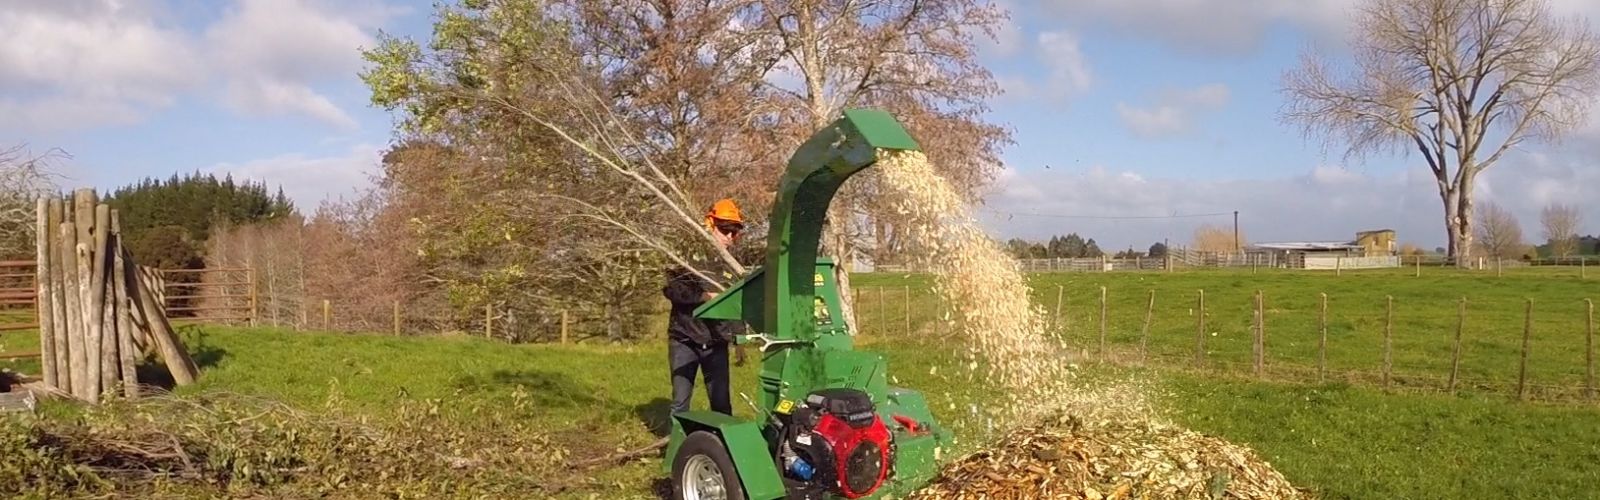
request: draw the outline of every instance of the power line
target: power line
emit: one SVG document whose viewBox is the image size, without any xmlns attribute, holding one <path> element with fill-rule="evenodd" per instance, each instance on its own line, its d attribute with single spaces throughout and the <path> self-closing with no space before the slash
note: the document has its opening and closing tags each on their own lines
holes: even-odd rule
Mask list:
<svg viewBox="0 0 1600 500">
<path fill-rule="evenodd" d="M 1129 220 L 1152 219 L 1169 219 L 1215 217 L 1232 215 L 1232 212 L 1197 214 L 1177 214 L 1161 216 L 1105 216 L 1083 215 L 1043 214 L 1036 213 L 1006 212 L 988 209 L 981 210 L 999 215 L 1012 216 L 1024 216 L 1071 219 Z"/>
</svg>

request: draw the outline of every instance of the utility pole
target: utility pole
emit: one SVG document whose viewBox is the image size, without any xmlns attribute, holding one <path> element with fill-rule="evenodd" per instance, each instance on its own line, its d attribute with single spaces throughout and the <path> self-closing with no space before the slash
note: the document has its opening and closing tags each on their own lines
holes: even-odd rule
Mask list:
<svg viewBox="0 0 1600 500">
<path fill-rule="evenodd" d="M 1242 247 L 1240 247 L 1238 221 L 1238 212 L 1236 209 L 1233 213 L 1234 237 L 1235 249 L 1236 253 L 1242 253 Z"/>
</svg>

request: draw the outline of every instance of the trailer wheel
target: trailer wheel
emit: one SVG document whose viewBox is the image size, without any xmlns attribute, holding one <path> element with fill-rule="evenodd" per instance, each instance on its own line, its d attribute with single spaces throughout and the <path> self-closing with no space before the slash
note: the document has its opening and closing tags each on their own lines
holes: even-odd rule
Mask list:
<svg viewBox="0 0 1600 500">
<path fill-rule="evenodd" d="M 672 479 L 675 500 L 746 500 L 745 493 L 725 445 L 716 434 L 705 431 L 695 431 L 688 436 L 679 449 L 674 461 Z"/>
</svg>

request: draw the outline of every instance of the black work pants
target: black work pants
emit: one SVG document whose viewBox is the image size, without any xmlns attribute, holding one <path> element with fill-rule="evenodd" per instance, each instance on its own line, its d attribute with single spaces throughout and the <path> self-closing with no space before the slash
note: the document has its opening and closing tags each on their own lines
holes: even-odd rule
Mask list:
<svg viewBox="0 0 1600 500">
<path fill-rule="evenodd" d="M 671 368 L 673 400 L 672 413 L 688 411 L 696 380 L 697 372 L 703 374 L 711 410 L 731 415 L 731 407 L 729 381 L 729 345 L 721 342 L 705 346 L 686 341 L 669 340 L 669 352 Z"/>
</svg>

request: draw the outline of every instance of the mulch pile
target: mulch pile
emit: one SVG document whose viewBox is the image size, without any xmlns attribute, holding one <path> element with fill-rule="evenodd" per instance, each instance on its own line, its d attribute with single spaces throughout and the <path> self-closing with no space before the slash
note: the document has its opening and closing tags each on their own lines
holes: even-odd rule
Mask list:
<svg viewBox="0 0 1600 500">
<path fill-rule="evenodd" d="M 1057 419 L 1049 425 L 1014 430 L 989 449 L 967 456 L 947 467 L 932 483 L 909 498 L 933 500 L 968 499 L 1143 499 L 1147 498 L 1266 499 L 1310 498 L 1311 494 L 1292 485 L 1252 450 L 1181 428 L 1144 422 L 1122 421 L 1101 422 L 1089 428 L 1073 417 Z"/>
</svg>

